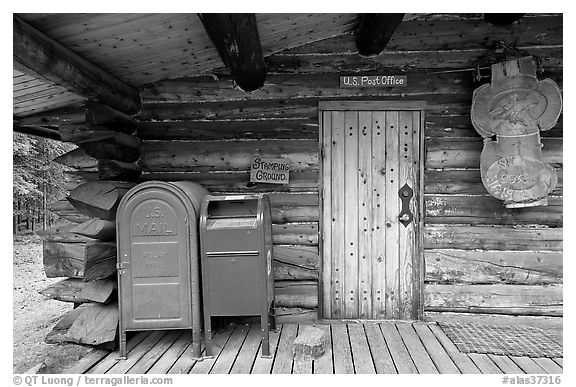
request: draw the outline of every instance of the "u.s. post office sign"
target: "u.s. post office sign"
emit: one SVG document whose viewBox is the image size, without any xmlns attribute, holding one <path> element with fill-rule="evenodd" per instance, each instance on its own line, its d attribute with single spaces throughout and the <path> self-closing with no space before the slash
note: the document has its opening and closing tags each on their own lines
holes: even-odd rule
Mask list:
<svg viewBox="0 0 576 387">
<path fill-rule="evenodd" d="M 407 86 L 407 75 L 352 75 L 350 76 L 340 76 L 340 88 L 365 87 L 403 87 Z"/>
<path fill-rule="evenodd" d="M 285 159 L 277 158 L 268 158 L 256 157 L 252 160 L 250 175 L 250 182 L 261 183 L 284 184 L 289 184 L 289 179 L 290 161 Z"/>
</svg>

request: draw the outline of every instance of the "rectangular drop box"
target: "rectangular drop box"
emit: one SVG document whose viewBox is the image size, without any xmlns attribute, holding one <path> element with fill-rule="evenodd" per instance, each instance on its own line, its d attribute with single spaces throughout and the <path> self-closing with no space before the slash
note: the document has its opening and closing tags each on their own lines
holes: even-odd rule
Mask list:
<svg viewBox="0 0 576 387">
<path fill-rule="evenodd" d="M 261 319 L 263 356 L 269 356 L 269 323 L 275 330 L 274 312 L 274 293 L 272 259 L 272 231 L 269 199 L 266 194 L 252 194 L 248 195 L 206 196 L 202 204 L 200 223 L 204 324 L 205 328 L 207 355 L 212 356 L 211 316 L 250 316 L 259 315 Z"/>
</svg>

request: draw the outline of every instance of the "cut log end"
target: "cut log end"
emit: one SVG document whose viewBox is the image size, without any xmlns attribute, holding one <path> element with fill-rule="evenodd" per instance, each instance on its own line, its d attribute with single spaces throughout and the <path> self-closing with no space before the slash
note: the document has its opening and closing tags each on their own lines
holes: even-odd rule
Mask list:
<svg viewBox="0 0 576 387">
<path fill-rule="evenodd" d="M 316 359 L 323 355 L 326 349 L 328 342 L 326 333 L 322 330 L 313 326 L 307 326 L 303 328 L 294 341 L 293 346 L 293 356 L 295 360 L 309 360 Z"/>
</svg>

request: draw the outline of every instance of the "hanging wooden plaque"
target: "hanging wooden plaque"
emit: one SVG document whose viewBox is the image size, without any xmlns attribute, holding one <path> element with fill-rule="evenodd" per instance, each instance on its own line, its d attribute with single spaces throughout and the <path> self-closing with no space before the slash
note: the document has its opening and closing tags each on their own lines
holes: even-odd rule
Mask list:
<svg viewBox="0 0 576 387">
<path fill-rule="evenodd" d="M 555 126 L 562 108 L 562 99 L 560 91 L 556 83 L 550 79 L 538 80 L 536 76 L 536 67 L 532 57 L 526 57 L 493 65 L 491 84 L 482 85 L 474 91 L 471 112 L 472 123 L 476 130 L 484 139 L 484 147 L 481 155 L 480 170 L 483 184 L 491 195 L 503 201 L 506 207 L 512 208 L 542 205 L 547 205 L 547 196 L 557 185 L 556 171 L 549 165 L 542 161 L 542 144 L 540 138 L 540 130 L 548 130 Z"/>
</svg>

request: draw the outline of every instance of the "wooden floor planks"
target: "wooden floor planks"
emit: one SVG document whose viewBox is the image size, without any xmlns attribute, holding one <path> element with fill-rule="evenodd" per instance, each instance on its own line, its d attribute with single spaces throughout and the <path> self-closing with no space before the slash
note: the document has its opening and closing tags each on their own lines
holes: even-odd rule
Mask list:
<svg viewBox="0 0 576 387">
<path fill-rule="evenodd" d="M 427 325 L 414 324 L 413 327 L 418 335 L 439 373 L 444 374 L 460 374 L 458 367 L 454 363 L 446 351 L 431 331 Z"/>
<path fill-rule="evenodd" d="M 314 370 L 314 374 L 333 374 L 334 372 L 333 362 L 332 343 L 331 325 L 321 325 L 317 327 L 324 331 L 327 336 L 327 347 L 324 354 L 319 358 L 314 360 L 313 365 Z"/>
<path fill-rule="evenodd" d="M 458 368 L 462 374 L 479 374 L 482 372 L 480 370 L 469 357 L 465 354 L 459 351 L 457 347 L 453 343 L 445 334 L 438 325 L 431 325 L 429 328 L 435 336 L 446 351 L 454 363 Z"/>
<path fill-rule="evenodd" d="M 400 335 L 397 330 L 396 326 L 390 322 L 385 322 L 380 324 L 380 327 L 385 339 L 399 374 L 417 374 L 418 371 L 407 349 L 404 344 Z"/>
<path fill-rule="evenodd" d="M 250 373 L 261 343 L 261 337 L 260 326 L 257 324 L 253 324 L 250 328 L 243 345 L 239 352 L 236 360 L 230 372 L 232 374 L 248 374 Z"/>
<path fill-rule="evenodd" d="M 351 345 L 353 361 L 356 374 L 375 374 L 375 368 L 363 324 L 348 324 L 348 329 L 350 345 Z"/>
<path fill-rule="evenodd" d="M 398 373 L 382 332 L 377 324 L 373 323 L 365 323 L 364 327 L 372 355 L 372 358 L 376 372 L 380 374 L 394 374 Z"/>
<path fill-rule="evenodd" d="M 347 325 L 343 324 L 336 324 L 332 326 L 332 346 L 334 366 L 334 374 L 350 374 L 354 373 L 354 367 L 348 335 Z"/>
<path fill-rule="evenodd" d="M 126 360 L 118 360 L 118 351 L 93 350 L 66 372 L 70 373 L 117 374 L 131 373 L 136 374 L 184 374 L 188 373 L 211 374 L 368 374 L 418 373 L 463 374 L 559 374 L 563 373 L 563 358 L 536 358 L 460 352 L 438 325 L 422 322 L 383 321 L 377 322 L 337 322 L 316 325 L 326 333 L 327 345 L 324 355 L 314 360 L 293 360 L 292 343 L 304 325 L 285 324 L 270 332 L 270 342 L 271 358 L 262 358 L 260 325 L 231 324 L 213 334 L 214 356 L 207 359 L 204 347 L 201 360 L 192 358 L 191 332 L 187 330 L 140 332 L 133 335 L 127 343 L 128 356 Z"/>
<path fill-rule="evenodd" d="M 186 330 L 180 335 L 170 347 L 147 372 L 149 374 L 166 374 L 181 356 L 186 349 L 191 343 L 192 334 L 191 330 Z"/>
<path fill-rule="evenodd" d="M 297 325 L 290 324 L 283 327 L 282 331 L 278 345 L 276 355 L 272 369 L 272 374 L 290 374 L 292 370 L 292 344 L 297 335 Z"/>
<path fill-rule="evenodd" d="M 476 364 L 483 374 L 501 374 L 503 373 L 496 365 L 486 354 L 475 353 L 471 353 L 467 355 L 472 359 L 472 361 Z"/>
</svg>

